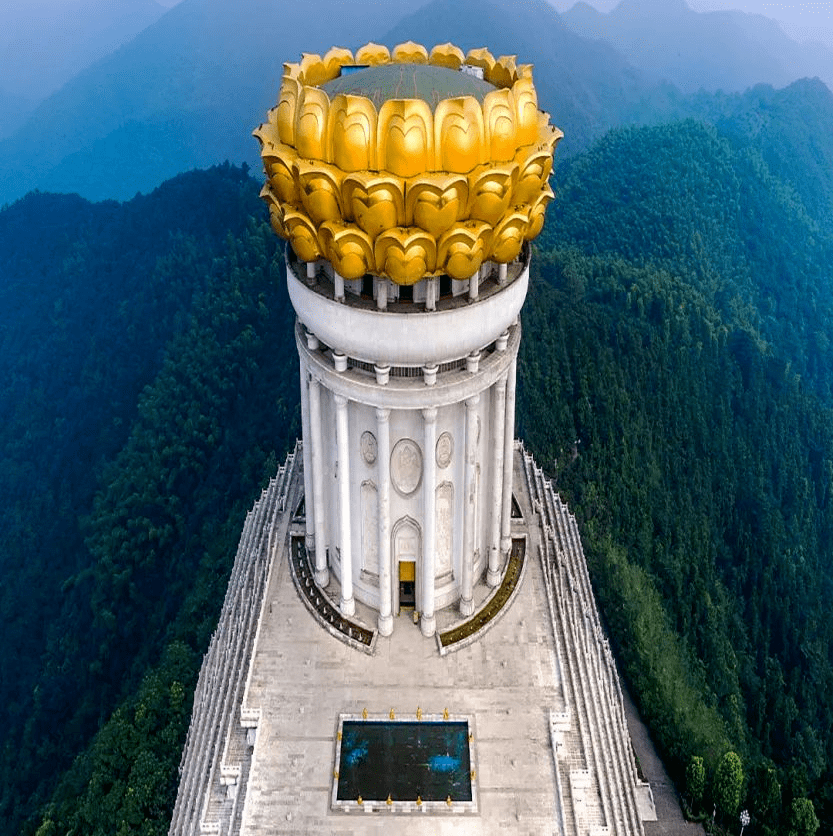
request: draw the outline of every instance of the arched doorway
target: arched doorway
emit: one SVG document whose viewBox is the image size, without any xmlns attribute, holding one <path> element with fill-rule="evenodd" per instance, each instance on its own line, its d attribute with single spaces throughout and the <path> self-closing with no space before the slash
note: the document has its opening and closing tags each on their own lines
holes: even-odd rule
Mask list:
<svg viewBox="0 0 833 836">
<path fill-rule="evenodd" d="M 421 531 L 416 521 L 409 517 L 403 517 L 393 526 L 392 541 L 393 562 L 396 570 L 394 589 L 394 611 L 397 615 L 402 608 L 411 609 L 416 608 L 418 599 L 418 582 L 419 574 L 418 569 L 421 562 Z"/>
</svg>

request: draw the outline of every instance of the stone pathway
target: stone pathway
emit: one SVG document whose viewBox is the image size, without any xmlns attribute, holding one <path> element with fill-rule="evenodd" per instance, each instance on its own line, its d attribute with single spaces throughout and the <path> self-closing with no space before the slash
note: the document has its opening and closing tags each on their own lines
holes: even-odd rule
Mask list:
<svg viewBox="0 0 833 836">
<path fill-rule="evenodd" d="M 654 822 L 644 822 L 645 836 L 694 836 L 705 833 L 702 825 L 686 822 L 681 811 L 676 789 L 656 751 L 648 730 L 641 718 L 623 680 L 622 683 L 623 696 L 628 726 L 633 746 L 639 760 L 644 778 L 651 784 L 658 820 Z"/>
</svg>

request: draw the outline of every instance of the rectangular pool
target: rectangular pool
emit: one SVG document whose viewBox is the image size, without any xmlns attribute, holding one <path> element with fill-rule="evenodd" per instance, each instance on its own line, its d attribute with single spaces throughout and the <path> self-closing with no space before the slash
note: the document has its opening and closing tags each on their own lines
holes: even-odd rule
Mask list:
<svg viewBox="0 0 833 836">
<path fill-rule="evenodd" d="M 417 808 L 437 810 L 437 805 L 430 802 L 442 802 L 441 808 L 451 808 L 457 805 L 457 812 L 472 811 L 474 770 L 469 718 L 445 718 L 435 715 L 425 716 L 421 719 L 355 718 L 340 718 L 339 728 L 340 736 L 336 751 L 334 806 L 351 805 L 362 799 L 362 806 L 369 802 L 375 808 L 396 805 L 401 810 L 406 802 L 408 809 L 419 800 Z"/>
</svg>

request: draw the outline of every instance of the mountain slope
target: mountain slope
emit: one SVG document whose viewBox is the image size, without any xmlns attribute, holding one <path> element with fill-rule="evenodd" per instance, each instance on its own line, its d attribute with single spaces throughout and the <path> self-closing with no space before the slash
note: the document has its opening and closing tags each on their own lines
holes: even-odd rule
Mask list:
<svg viewBox="0 0 833 836">
<path fill-rule="evenodd" d="M 751 15 L 736 11 L 696 13 L 682 0 L 622 0 L 613 10 L 606 14 L 597 11 L 586 3 L 580 1 L 562 16 L 565 26 L 584 37 L 602 39 L 622 52 L 633 65 L 656 79 L 665 79 L 686 92 L 695 92 L 702 87 L 707 90 L 741 91 L 760 82 L 780 87 L 802 77 L 819 76 L 833 86 L 833 52 L 815 44 L 811 50 L 788 37 L 776 22 L 760 15 Z"/>
<path fill-rule="evenodd" d="M 81 193 L 88 198 L 129 198 L 138 190 L 145 191 L 181 171 L 227 160 L 256 162 L 257 144 L 250 133 L 274 103 L 279 89 L 283 62 L 297 59 L 302 51 L 325 51 L 335 43 L 355 47 L 384 32 L 406 9 L 404 0 L 377 5 L 356 4 L 347 16 L 338 0 L 313 0 L 304 4 L 267 0 L 245 0 L 231 5 L 223 0 L 184 0 L 132 41 L 74 78 L 63 88 L 40 105 L 23 128 L 0 144 L 0 203 L 7 202 L 34 188 Z"/>
</svg>

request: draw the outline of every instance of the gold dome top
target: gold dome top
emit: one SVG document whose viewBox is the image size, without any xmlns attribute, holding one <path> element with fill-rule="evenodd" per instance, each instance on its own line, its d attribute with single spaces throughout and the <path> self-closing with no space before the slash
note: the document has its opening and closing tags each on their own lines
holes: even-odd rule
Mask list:
<svg viewBox="0 0 833 836">
<path fill-rule="evenodd" d="M 530 65 L 517 65 L 514 56 L 493 57 L 486 49 L 471 50 L 467 55 L 451 44 L 437 45 L 430 51 L 410 41 L 390 50 L 371 42 L 355 52 L 333 47 L 324 57 L 305 54 L 299 63 L 285 63 L 279 103 L 269 112 L 268 121 L 255 130 L 268 180 L 261 193 L 269 205 L 272 224 L 278 234 L 288 239 L 301 261 L 327 258 L 341 275 L 350 280 L 368 273 L 387 276 L 399 284 L 412 284 L 424 276 L 445 273 L 460 280 L 470 277 L 486 259 L 505 263 L 517 257 L 524 241 L 534 238 L 542 229 L 546 205 L 553 196 L 548 184 L 555 145 L 563 135 L 538 109 Z M 483 70 L 483 81 L 460 72 L 464 64 Z"/>
</svg>

